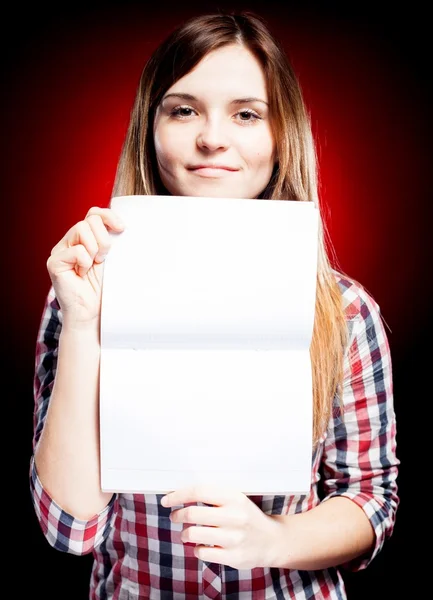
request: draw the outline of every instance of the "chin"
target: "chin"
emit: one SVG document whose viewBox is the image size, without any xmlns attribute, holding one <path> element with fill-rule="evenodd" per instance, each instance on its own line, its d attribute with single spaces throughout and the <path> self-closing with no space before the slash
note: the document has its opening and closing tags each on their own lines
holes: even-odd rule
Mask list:
<svg viewBox="0 0 433 600">
<path fill-rule="evenodd" d="M 239 192 L 233 189 L 227 189 L 226 187 L 210 186 L 195 186 L 194 188 L 188 191 L 183 191 L 181 195 L 196 197 L 210 197 L 233 198 L 246 198 L 248 197 L 245 193 L 240 195 Z"/>
</svg>

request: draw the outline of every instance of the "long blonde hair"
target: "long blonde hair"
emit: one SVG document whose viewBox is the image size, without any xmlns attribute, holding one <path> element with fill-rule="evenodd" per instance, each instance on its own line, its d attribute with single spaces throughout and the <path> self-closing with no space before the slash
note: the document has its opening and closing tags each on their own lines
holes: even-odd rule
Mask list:
<svg viewBox="0 0 433 600">
<path fill-rule="evenodd" d="M 193 69 L 209 52 L 230 44 L 241 44 L 252 52 L 262 66 L 269 89 L 271 124 L 276 144 L 278 162 L 266 189 L 260 194 L 260 198 L 313 202 L 320 211 L 318 190 L 316 153 L 309 116 L 302 95 L 300 85 L 287 56 L 279 42 L 273 37 L 262 17 L 248 12 L 236 13 L 220 13 L 194 17 L 172 32 L 148 60 L 142 72 L 116 174 L 112 195 L 149 195 L 168 194 L 160 179 L 156 159 L 153 135 L 155 112 L 164 94 L 174 83 Z M 340 292 L 330 258 L 331 245 L 326 233 L 322 217 L 319 222 L 318 259 L 315 316 L 310 352 L 313 378 L 313 438 L 315 445 L 325 431 L 329 420 L 334 400 L 339 397 L 343 378 L 343 358 L 347 340 L 347 330 Z"/>
</svg>

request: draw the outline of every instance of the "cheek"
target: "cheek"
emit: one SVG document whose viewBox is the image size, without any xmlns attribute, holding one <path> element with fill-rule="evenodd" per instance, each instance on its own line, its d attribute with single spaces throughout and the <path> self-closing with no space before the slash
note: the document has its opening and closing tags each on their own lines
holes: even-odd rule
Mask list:
<svg viewBox="0 0 433 600">
<path fill-rule="evenodd" d="M 251 162 L 257 169 L 264 170 L 268 170 L 273 168 L 274 162 L 274 154 L 273 147 L 271 145 L 267 148 L 262 147 L 260 151 L 256 152 L 253 157 Z"/>
<path fill-rule="evenodd" d="M 272 136 L 270 136 L 268 132 L 261 132 L 254 140 L 250 140 L 250 143 L 244 148 L 249 157 L 251 164 L 258 168 L 268 168 L 271 164 L 273 167 L 275 152 L 275 145 Z"/>
<path fill-rule="evenodd" d="M 171 135 L 162 128 L 156 128 L 154 136 L 154 142 L 157 159 L 159 164 L 165 166 L 166 168 L 178 162 L 181 155 L 181 144 L 179 140 L 177 140 L 176 136 Z"/>
</svg>

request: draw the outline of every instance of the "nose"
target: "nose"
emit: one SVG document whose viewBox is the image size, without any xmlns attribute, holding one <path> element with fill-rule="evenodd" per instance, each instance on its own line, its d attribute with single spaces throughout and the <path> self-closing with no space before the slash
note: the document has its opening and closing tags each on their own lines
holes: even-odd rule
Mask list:
<svg viewBox="0 0 433 600">
<path fill-rule="evenodd" d="M 229 142 L 227 132 L 225 131 L 224 126 L 218 118 L 208 118 L 202 122 L 197 135 L 197 144 L 200 149 L 210 151 L 214 151 L 228 148 Z"/>
</svg>

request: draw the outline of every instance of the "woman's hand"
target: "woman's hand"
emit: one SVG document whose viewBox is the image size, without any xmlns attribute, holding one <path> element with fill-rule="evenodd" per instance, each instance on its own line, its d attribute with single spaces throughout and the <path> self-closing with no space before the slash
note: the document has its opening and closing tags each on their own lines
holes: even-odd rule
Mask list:
<svg viewBox="0 0 433 600">
<path fill-rule="evenodd" d="M 190 506 L 171 511 L 170 519 L 175 523 L 193 523 L 194 525 L 183 529 L 181 537 L 183 542 L 189 542 L 197 545 L 194 551 L 195 556 L 201 560 L 225 565 L 238 569 L 250 569 L 258 567 L 271 567 L 283 535 L 281 523 L 270 515 L 265 514 L 244 494 L 238 491 L 202 485 L 172 492 L 164 497 L 161 502 L 164 507 L 171 507 L 189 503 L 200 502 L 214 506 Z"/>
<path fill-rule="evenodd" d="M 77 329 L 98 324 L 99 322 L 104 261 L 111 245 L 109 230 L 120 233 L 125 228 L 119 217 L 109 208 L 92 207 L 88 212 L 85 219 L 75 224 L 53 248 L 47 262 L 47 267 L 63 316 L 63 323 Z"/>
</svg>

